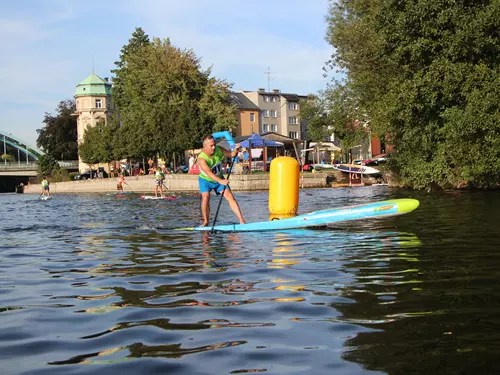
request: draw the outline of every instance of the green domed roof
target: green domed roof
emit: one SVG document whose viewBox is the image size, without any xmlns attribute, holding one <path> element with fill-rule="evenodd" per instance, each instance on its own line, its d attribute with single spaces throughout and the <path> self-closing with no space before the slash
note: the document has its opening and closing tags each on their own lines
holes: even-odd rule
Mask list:
<svg viewBox="0 0 500 375">
<path fill-rule="evenodd" d="M 94 73 L 93 73 L 81 82 L 76 86 L 76 90 L 75 97 L 84 96 L 104 96 L 111 95 L 111 84 L 108 82 L 102 79 Z"/>
</svg>

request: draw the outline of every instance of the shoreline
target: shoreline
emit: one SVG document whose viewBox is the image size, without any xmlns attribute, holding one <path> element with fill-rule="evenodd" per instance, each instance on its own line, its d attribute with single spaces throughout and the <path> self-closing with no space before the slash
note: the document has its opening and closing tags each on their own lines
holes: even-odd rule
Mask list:
<svg viewBox="0 0 500 375">
<path fill-rule="evenodd" d="M 116 192 L 117 178 L 109 178 L 99 179 L 80 180 L 74 181 L 56 182 L 50 184 L 50 190 L 51 194 L 91 193 L 112 193 Z M 269 174 L 260 174 L 256 175 L 232 175 L 230 179 L 231 189 L 235 191 L 256 191 L 269 189 Z M 198 181 L 198 175 L 180 174 L 170 174 L 166 176 L 164 183 L 167 188 L 166 192 L 199 192 Z M 129 176 L 125 178 L 124 191 L 131 191 L 135 193 L 150 193 L 154 191 L 155 179 L 154 175 L 147 175 L 143 176 Z M 299 184 L 300 188 L 317 188 L 330 186 L 327 173 L 316 173 L 314 174 L 306 174 L 299 177 Z M 28 185 L 24 190 L 24 194 L 41 194 L 41 184 Z"/>
</svg>

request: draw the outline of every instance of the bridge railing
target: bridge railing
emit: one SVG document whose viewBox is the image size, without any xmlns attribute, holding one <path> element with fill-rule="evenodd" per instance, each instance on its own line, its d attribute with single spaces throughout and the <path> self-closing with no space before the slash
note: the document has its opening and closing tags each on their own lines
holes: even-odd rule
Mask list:
<svg viewBox="0 0 500 375">
<path fill-rule="evenodd" d="M 27 161 L 4 162 L 0 161 L 0 170 L 37 170 L 38 162 L 33 161 L 25 162 Z M 77 169 L 79 164 L 78 160 L 74 161 L 57 161 L 57 162 L 61 168 L 70 169 Z"/>
</svg>

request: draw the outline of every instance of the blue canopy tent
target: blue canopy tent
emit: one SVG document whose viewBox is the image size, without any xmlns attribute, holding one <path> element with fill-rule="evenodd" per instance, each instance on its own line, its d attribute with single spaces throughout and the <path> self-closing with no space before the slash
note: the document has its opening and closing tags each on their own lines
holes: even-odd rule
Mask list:
<svg viewBox="0 0 500 375">
<path fill-rule="evenodd" d="M 247 140 L 240 142 L 240 146 L 244 148 L 259 147 L 282 147 L 284 144 L 281 142 L 274 141 L 265 139 L 256 133 L 253 133 Z"/>
<path fill-rule="evenodd" d="M 251 169 L 252 164 L 251 163 L 252 159 L 251 155 L 251 148 L 264 148 L 264 154 L 263 158 L 264 164 L 264 171 L 266 171 L 267 157 L 267 147 L 281 147 L 285 145 L 281 142 L 279 142 L 265 139 L 258 134 L 254 133 L 247 139 L 239 143 L 242 148 L 247 148 L 249 151 L 249 169 L 251 174 Z"/>
</svg>

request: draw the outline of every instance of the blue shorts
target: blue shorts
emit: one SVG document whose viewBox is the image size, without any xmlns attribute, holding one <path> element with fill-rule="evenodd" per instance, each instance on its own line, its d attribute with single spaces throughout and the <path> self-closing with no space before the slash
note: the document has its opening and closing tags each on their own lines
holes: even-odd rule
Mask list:
<svg viewBox="0 0 500 375">
<path fill-rule="evenodd" d="M 43 190 L 48 191 L 50 191 L 50 187 L 49 186 L 45 186 L 44 188 L 43 186 Z"/>
<path fill-rule="evenodd" d="M 211 182 L 199 177 L 198 182 L 199 180 L 199 185 L 200 193 L 204 193 L 208 192 L 209 194 L 213 189 L 217 193 L 215 194 L 220 195 L 224 189 L 224 185 L 221 184 L 217 182 Z M 229 186 L 226 188 L 229 189 Z"/>
</svg>

